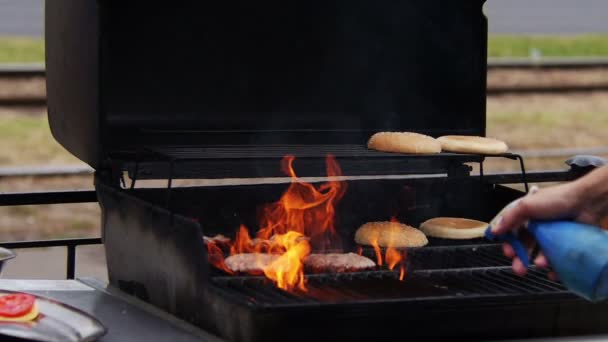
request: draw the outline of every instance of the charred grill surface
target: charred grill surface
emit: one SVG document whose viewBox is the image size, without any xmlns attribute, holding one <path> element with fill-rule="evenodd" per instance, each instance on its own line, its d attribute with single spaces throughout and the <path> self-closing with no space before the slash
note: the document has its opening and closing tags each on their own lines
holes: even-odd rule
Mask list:
<svg viewBox="0 0 608 342">
<path fill-rule="evenodd" d="M 349 273 L 314 275 L 308 275 L 307 290 L 290 293 L 276 288 L 267 280 L 262 277 L 215 277 L 212 282 L 223 289 L 224 293 L 236 300 L 253 305 L 266 307 L 299 305 L 303 306 L 321 303 L 365 303 L 410 302 L 473 299 L 510 298 L 514 300 L 524 300 L 534 296 L 555 297 L 570 296 L 567 291 L 561 284 L 548 280 L 544 271 L 532 269 L 528 277 L 522 278 L 513 274 L 509 266 L 483 269 L 466 269 L 418 271 L 407 277 L 405 281 L 398 281 L 398 272 L 386 271 L 376 271 Z"/>
</svg>

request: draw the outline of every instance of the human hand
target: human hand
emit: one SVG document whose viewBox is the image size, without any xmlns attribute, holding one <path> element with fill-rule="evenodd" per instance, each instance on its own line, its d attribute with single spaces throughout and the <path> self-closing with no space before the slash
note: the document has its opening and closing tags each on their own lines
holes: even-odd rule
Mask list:
<svg viewBox="0 0 608 342">
<path fill-rule="evenodd" d="M 505 210 L 493 225 L 492 232 L 497 235 L 517 230 L 525 226 L 530 219 L 573 219 L 580 222 L 598 226 L 605 226 L 608 215 L 608 167 L 603 167 L 592 172 L 576 181 L 536 191 L 530 191 L 529 195 L 524 197 L 512 207 Z M 526 274 L 527 270 L 510 245 L 505 243 L 502 250 L 506 256 L 513 259 L 512 266 L 514 272 L 522 276 Z M 536 266 L 542 268 L 549 268 L 549 262 L 542 252 L 533 260 Z M 523 233 L 521 238 L 529 251 L 533 249 L 535 242 L 531 235 Z M 548 277 L 556 280 L 556 275 L 551 272 Z"/>
</svg>

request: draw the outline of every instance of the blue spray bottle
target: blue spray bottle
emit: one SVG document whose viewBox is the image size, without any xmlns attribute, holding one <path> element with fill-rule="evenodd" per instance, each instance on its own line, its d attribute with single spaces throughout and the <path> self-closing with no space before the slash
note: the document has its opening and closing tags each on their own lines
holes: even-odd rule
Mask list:
<svg viewBox="0 0 608 342">
<path fill-rule="evenodd" d="M 553 221 L 533 221 L 528 222 L 527 229 L 534 237 L 562 283 L 572 292 L 591 301 L 599 301 L 608 298 L 608 232 L 604 231 L 597 227 L 572 221 L 563 220 Z M 526 248 L 514 233 L 509 233 L 497 236 L 492 233 L 491 226 L 485 232 L 486 239 L 509 242 L 525 267 L 529 267 L 530 261 Z"/>
</svg>

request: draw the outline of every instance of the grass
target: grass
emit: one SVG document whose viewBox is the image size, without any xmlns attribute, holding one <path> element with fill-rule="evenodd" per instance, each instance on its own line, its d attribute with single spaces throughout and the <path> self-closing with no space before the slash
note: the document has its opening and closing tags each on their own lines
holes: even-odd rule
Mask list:
<svg viewBox="0 0 608 342">
<path fill-rule="evenodd" d="M 45 115 L 3 114 L 0 117 L 0 147 L 0 166 L 32 165 L 66 163 L 76 163 L 78 160 L 65 151 L 53 138 Z"/>
<path fill-rule="evenodd" d="M 561 36 L 531 36 L 509 35 L 490 35 L 488 43 L 488 57 L 529 57 L 534 50 L 537 50 L 540 55 L 546 57 L 581 57 L 608 56 L 608 35 L 583 35 Z"/>
<path fill-rule="evenodd" d="M 594 147 L 607 145 L 606 134 L 608 127 L 608 96 L 604 93 L 565 96 L 561 95 L 538 95 L 503 97 L 489 97 L 487 101 L 487 135 L 507 141 L 510 147 L 514 149 L 527 149 L 573 147 Z"/>
<path fill-rule="evenodd" d="M 44 62 L 45 58 L 44 45 L 44 39 L 9 37 L 0 37 L 0 63 L 25 63 Z"/>
<path fill-rule="evenodd" d="M 542 56 L 580 57 L 599 56 L 608 56 L 608 35 L 592 35 L 548 36 L 494 35 L 489 36 L 488 57 L 529 57 L 532 50 L 538 50 Z M 44 39 L 10 37 L 0 37 L 0 63 L 17 63 L 44 62 Z"/>
</svg>

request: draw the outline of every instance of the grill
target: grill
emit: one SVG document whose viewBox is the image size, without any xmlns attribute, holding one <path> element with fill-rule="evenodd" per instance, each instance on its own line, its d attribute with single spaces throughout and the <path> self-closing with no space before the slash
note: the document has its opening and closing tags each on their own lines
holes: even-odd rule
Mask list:
<svg viewBox="0 0 608 342">
<path fill-rule="evenodd" d="M 546 325 L 555 325 L 555 316 L 550 314 L 558 307 L 568 307 L 576 303 L 576 299 L 559 284 L 549 281 L 544 273 L 534 270 L 524 279 L 514 276 L 509 268 L 500 267 L 488 269 L 459 269 L 416 272 L 404 282 L 398 281 L 396 272 L 371 272 L 334 276 L 309 276 L 308 293 L 298 294 L 287 293 L 269 286 L 264 279 L 248 277 L 218 277 L 213 280 L 213 287 L 229 301 L 221 305 L 229 306 L 229 302 L 247 303 L 247 311 L 231 307 L 233 317 L 238 317 L 241 333 L 251 322 L 255 325 L 273 324 L 273 331 L 248 331 L 259 339 L 269 339 L 287 335 L 296 340 L 304 340 L 329 334 L 334 338 L 349 338 L 360 340 L 371 338 L 388 339 L 395 336 L 394 330 L 401 326 L 408 331 L 399 333 L 420 337 L 487 338 L 519 335 L 514 330 L 524 329 L 530 336 L 546 334 Z M 500 307 L 501 321 L 483 319 L 485 315 L 497 315 L 496 306 Z M 482 330 L 470 327 L 470 320 L 487 326 Z M 526 319 L 535 320 L 535 326 L 522 322 Z M 297 329 L 298 335 L 294 337 L 292 329 Z M 246 316 L 249 311 L 256 312 L 251 316 Z M 554 327 L 566 331 L 565 327 Z"/>
<path fill-rule="evenodd" d="M 513 275 L 509 268 L 503 268 L 420 271 L 413 275 L 405 282 L 399 281 L 397 272 L 363 272 L 326 276 L 309 276 L 309 292 L 292 294 L 277 289 L 270 285 L 267 280 L 253 277 L 217 277 L 212 282 L 219 287 L 228 289 L 231 296 L 240 296 L 239 301 L 249 302 L 252 306 L 267 308 L 293 305 L 304 306 L 322 303 L 382 303 L 388 301 L 413 302 L 468 299 L 507 298 L 520 300 L 533 299 L 530 295 L 540 294 L 555 296 L 559 298 L 567 297 L 567 292 L 560 284 L 547 280 L 545 273 L 533 270 L 527 280 Z"/>
<path fill-rule="evenodd" d="M 471 170 L 462 163 L 479 163 L 481 166 L 486 158 L 502 158 L 518 161 L 522 172 L 520 179 L 526 184 L 526 177 L 523 159 L 520 155 L 509 153 L 493 155 L 450 153 L 410 155 L 406 156 L 370 150 L 363 145 L 256 145 L 252 146 L 215 146 L 211 147 L 189 146 L 150 147 L 142 148 L 133 153 L 115 153 L 114 158 L 124 160 L 132 179 L 156 179 L 161 176 L 192 179 L 203 178 L 249 177 L 256 175 L 267 177 L 280 177 L 286 175 L 280 171 L 280 160 L 287 155 L 296 157 L 296 166 L 300 176 L 318 176 L 323 174 L 325 169 L 325 156 L 330 155 L 336 157 L 345 175 L 390 175 L 401 174 L 403 169 L 407 169 L 409 175 L 451 173 L 461 174 Z M 243 164 L 244 159 L 252 162 Z"/>
<path fill-rule="evenodd" d="M 53 134 L 65 148 L 96 169 L 95 186 L 101 209 L 110 285 L 223 338 L 236 341 L 299 340 L 384 340 L 406 337 L 504 338 L 606 332 L 608 328 L 598 318 L 608 313 L 607 305 L 591 305 L 575 297 L 535 268 L 527 278 L 514 277 L 500 246 L 479 239 L 452 241 L 431 238 L 426 247 L 407 249 L 407 278 L 399 282 L 399 273 L 382 268 L 364 272 L 306 275 L 308 292 L 280 290 L 263 277 L 229 275 L 211 266 L 202 237 L 218 234 L 234 237 L 240 225 L 258 229 L 260 205 L 277 201 L 290 185 L 266 179 L 267 183 L 231 186 L 174 186 L 174 179 L 285 177 L 280 164 L 283 156 L 296 156 L 294 167 L 300 177 L 325 177 L 327 155 L 335 156 L 349 188 L 335 209 L 335 229 L 345 251 L 356 251 L 354 232 L 364 222 L 386 220 L 392 216 L 415 227 L 431 217 L 454 216 L 489 221 L 502 207 L 525 193 L 500 184 L 534 181 L 556 182 L 574 179 L 590 170 L 584 166 L 556 172 L 526 174 L 522 157 L 508 153 L 496 156 L 449 153 L 412 155 L 376 152 L 366 149 L 367 138 L 379 131 L 412 131 L 436 136 L 452 134 L 485 135 L 487 22 L 482 10 L 484 0 L 316 1 L 286 1 L 181 2 L 166 7 L 142 1 L 55 0 L 46 7 L 46 55 L 49 120 Z M 508 158 L 522 169 L 514 174 L 485 175 L 482 163 L 489 157 Z M 158 180 L 152 187 L 142 188 L 137 180 Z M 470 163 L 480 163 L 480 175 L 472 175 Z M 375 251 L 362 247 L 362 254 L 372 257 Z"/>
</svg>

